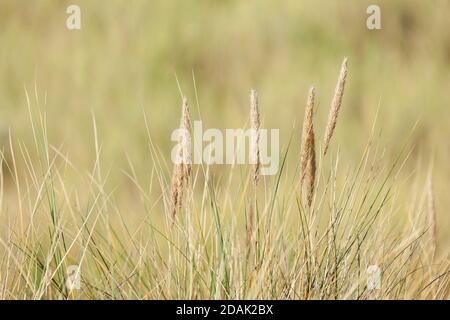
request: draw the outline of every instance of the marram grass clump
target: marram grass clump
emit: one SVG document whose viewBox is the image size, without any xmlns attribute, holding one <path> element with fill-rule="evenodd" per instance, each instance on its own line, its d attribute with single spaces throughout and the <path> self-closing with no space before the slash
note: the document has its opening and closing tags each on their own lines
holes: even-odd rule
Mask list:
<svg viewBox="0 0 450 320">
<path fill-rule="evenodd" d="M 252 144 L 252 164 L 217 169 L 213 166 L 190 164 L 191 125 L 187 99 L 183 98 L 181 109 L 179 163 L 172 165 L 153 137 L 150 122 L 143 118 L 148 135 L 149 159 L 147 175 L 137 173 L 130 155 L 128 168 L 122 170 L 129 184 L 110 187 L 108 177 L 100 168 L 102 163 L 101 142 L 94 123 L 95 139 L 92 152 L 95 156 L 91 173 L 78 169 L 62 146 L 52 146 L 46 137 L 46 118 L 40 113 L 38 123 L 29 104 L 35 145 L 26 146 L 11 137 L 9 158 L 3 157 L 0 175 L 0 218 L 2 222 L 0 237 L 0 299 L 448 299 L 450 291 L 450 264 L 446 247 L 439 244 L 437 234 L 442 231 L 436 216 L 431 178 L 421 201 L 411 207 L 408 197 L 400 194 L 397 176 L 407 158 L 407 152 L 398 155 L 401 161 L 389 162 L 373 149 L 373 134 L 361 155 L 361 160 L 346 170 L 339 153 L 332 154 L 329 148 L 343 102 L 344 87 L 347 80 L 347 59 L 344 59 L 329 114 L 322 145 L 316 145 L 315 119 L 316 99 L 320 91 L 311 87 L 308 93 L 302 130 L 295 129 L 291 143 L 300 145 L 300 156 L 289 157 L 289 144 L 284 144 L 281 167 L 275 176 L 261 176 L 259 143 Z M 258 101 L 256 90 L 250 92 L 250 127 L 254 133 L 254 141 L 259 141 L 265 101 Z M 77 176 L 79 184 L 70 184 L 66 178 L 70 175 Z M 5 197 L 5 187 L 17 191 L 15 196 Z M 379 279 L 372 279 L 369 270 L 379 270 Z M 34 149 L 39 161 L 31 160 Z M 415 177 L 420 186 L 422 177 Z"/>
</svg>

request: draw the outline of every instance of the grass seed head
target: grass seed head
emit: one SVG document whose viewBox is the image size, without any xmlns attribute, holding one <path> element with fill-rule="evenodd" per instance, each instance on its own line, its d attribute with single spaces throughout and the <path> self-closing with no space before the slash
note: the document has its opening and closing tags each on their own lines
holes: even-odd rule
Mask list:
<svg viewBox="0 0 450 320">
<path fill-rule="evenodd" d="M 250 95 L 250 109 L 251 131 L 251 151 L 250 160 L 252 164 L 252 178 L 254 186 L 256 187 L 258 183 L 261 163 L 260 162 L 260 151 L 259 146 L 260 134 L 259 129 L 260 131 L 260 115 L 258 105 L 258 101 L 257 92 L 252 89 Z"/>
<path fill-rule="evenodd" d="M 307 169 L 307 178 L 308 182 L 307 187 L 307 199 L 308 205 L 310 208 L 312 203 L 314 192 L 315 181 L 316 171 L 316 161 L 315 148 L 314 133 L 315 132 L 311 131 L 311 148 L 310 155 L 308 160 Z"/>
<path fill-rule="evenodd" d="M 339 78 L 335 90 L 334 97 L 333 97 L 329 114 L 326 128 L 324 138 L 324 142 L 323 155 L 325 155 L 328 149 L 336 124 L 339 111 L 342 101 L 346 81 L 347 73 L 347 58 L 344 58 L 341 68 Z"/>
<path fill-rule="evenodd" d="M 315 88 L 310 86 L 309 93 L 305 113 L 303 125 L 302 140 L 300 162 L 300 186 L 302 186 L 306 173 L 308 162 L 311 156 L 312 150 L 312 144 L 314 139 L 313 118 L 314 107 L 315 93 Z"/>
<path fill-rule="evenodd" d="M 180 123 L 181 134 L 179 144 L 181 146 L 179 149 L 179 157 L 181 162 L 175 164 L 172 175 L 171 188 L 171 212 L 173 217 L 175 216 L 177 211 L 182 206 L 182 198 L 184 190 L 188 184 L 189 178 L 191 174 L 191 142 L 190 131 L 191 127 L 189 113 L 187 98 L 183 96 L 182 113 Z"/>
</svg>

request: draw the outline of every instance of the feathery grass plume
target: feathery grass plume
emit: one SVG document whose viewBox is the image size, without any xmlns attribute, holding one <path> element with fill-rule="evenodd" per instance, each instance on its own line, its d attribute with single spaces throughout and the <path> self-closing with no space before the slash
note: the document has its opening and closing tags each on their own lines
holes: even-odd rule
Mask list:
<svg viewBox="0 0 450 320">
<path fill-rule="evenodd" d="M 300 188 L 302 188 L 303 182 L 306 175 L 306 171 L 308 164 L 308 162 L 311 156 L 312 144 L 314 142 L 313 121 L 314 102 L 315 96 L 315 89 L 312 85 L 309 90 L 303 125 L 302 140 L 300 162 Z"/>
<path fill-rule="evenodd" d="M 184 173 L 183 177 L 186 183 L 187 183 L 191 174 L 191 127 L 189 111 L 188 103 L 186 97 L 183 98 L 182 113 L 182 119 L 179 127 L 183 129 L 182 143 L 183 161 L 183 167 Z"/>
<path fill-rule="evenodd" d="M 311 206 L 314 193 L 315 178 L 316 172 L 316 162 L 314 134 L 313 130 L 311 130 L 311 141 L 310 154 L 307 166 L 307 178 L 308 182 L 307 187 L 307 200 L 309 208 Z"/>
<path fill-rule="evenodd" d="M 437 235 L 436 214 L 433 189 L 432 175 L 430 171 L 428 178 L 428 211 L 429 222 L 431 231 L 431 237 L 433 249 L 433 251 L 432 255 L 434 256 L 437 246 Z"/>
<path fill-rule="evenodd" d="M 190 129 L 191 127 L 187 99 L 183 96 L 182 110 L 182 114 L 180 122 L 180 127 L 181 133 L 179 137 L 179 146 L 178 153 L 179 161 L 175 164 L 172 175 L 171 188 L 171 210 L 173 218 L 176 214 L 177 210 L 181 207 L 183 192 L 188 183 L 191 172 L 191 144 Z"/>
<path fill-rule="evenodd" d="M 332 101 L 327 124 L 324 137 L 324 142 L 323 155 L 325 155 L 327 151 L 336 125 L 338 113 L 341 106 L 346 81 L 347 73 L 347 58 L 344 58 L 341 68 L 339 78 L 335 90 L 334 96 Z"/>
<path fill-rule="evenodd" d="M 257 92 L 252 88 L 250 95 L 250 104 L 251 110 L 250 108 L 251 131 L 251 152 L 250 159 L 253 166 L 252 174 L 253 182 L 254 186 L 256 187 L 258 183 L 259 178 L 260 166 L 261 165 L 260 160 L 259 139 L 260 141 L 260 116 L 258 106 L 258 101 Z"/>
</svg>

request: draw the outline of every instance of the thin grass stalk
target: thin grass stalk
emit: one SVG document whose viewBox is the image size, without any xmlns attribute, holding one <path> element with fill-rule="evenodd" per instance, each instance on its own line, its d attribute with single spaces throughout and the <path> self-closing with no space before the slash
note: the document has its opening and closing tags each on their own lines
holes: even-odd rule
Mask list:
<svg viewBox="0 0 450 320">
<path fill-rule="evenodd" d="M 437 230 L 436 215 L 435 204 L 433 188 L 432 173 L 431 175 L 431 171 L 428 177 L 428 187 L 427 185 L 428 193 L 428 216 L 431 233 L 432 251 L 432 257 L 434 258 L 436 252 L 437 246 Z"/>
<path fill-rule="evenodd" d="M 252 166 L 251 177 L 253 189 L 252 199 L 251 199 L 248 212 L 247 227 L 247 241 L 250 251 L 254 236 L 255 226 L 259 225 L 257 214 L 258 214 L 257 196 L 257 188 L 259 180 L 261 163 L 260 160 L 260 150 L 259 146 L 260 140 L 260 115 L 258 103 L 258 96 L 256 90 L 252 89 L 250 92 L 250 123 L 251 127 L 250 144 L 250 162 Z M 258 241 L 259 235 L 257 235 L 257 239 L 255 241 L 255 248 L 258 249 Z"/>
</svg>

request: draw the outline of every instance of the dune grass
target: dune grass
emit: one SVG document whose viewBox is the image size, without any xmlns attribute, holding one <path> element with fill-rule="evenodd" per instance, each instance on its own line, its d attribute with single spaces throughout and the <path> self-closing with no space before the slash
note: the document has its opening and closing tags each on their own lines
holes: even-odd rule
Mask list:
<svg viewBox="0 0 450 320">
<path fill-rule="evenodd" d="M 174 209 L 172 166 L 152 136 L 148 118 L 144 112 L 142 130 L 146 131 L 149 157 L 148 181 L 135 172 L 132 157 L 122 173 L 128 178 L 126 201 L 122 201 L 125 191 L 107 186 L 109 173 L 102 170 L 102 139 L 97 132 L 96 119 L 93 115 L 93 141 L 87 142 L 96 158 L 90 171 L 79 170 L 68 156 L 70 146 L 55 146 L 48 139 L 45 106 L 31 107 L 31 98 L 26 91 L 34 145 L 26 145 L 10 135 L 10 151 L 3 150 L 1 176 L 0 299 L 448 299 L 450 291 L 450 267 L 447 248 L 440 248 L 434 235 L 440 224 L 430 220 L 434 213 L 432 190 L 422 178 L 411 173 L 405 182 L 401 174 L 413 146 L 406 137 L 395 161 L 386 161 L 377 139 L 375 122 L 357 166 L 341 164 L 340 151 L 325 153 L 320 149 L 314 162 L 315 174 L 308 192 L 302 192 L 302 159 L 309 167 L 312 156 L 298 156 L 296 164 L 289 168 L 287 159 L 292 145 L 301 143 L 301 129 L 293 127 L 290 140 L 283 143 L 280 168 L 276 176 L 259 176 L 254 165 L 228 167 L 225 175 L 205 163 L 182 171 L 183 177 L 174 178 L 183 181 L 182 199 L 177 195 Z M 380 288 L 372 290 L 367 286 L 368 268 L 374 265 L 380 268 Z M 80 267 L 80 289 L 72 289 L 66 285 L 71 264 Z M 256 92 L 252 92 L 252 126 L 259 129 L 259 109 L 255 107 Z M 182 127 L 190 128 L 187 101 L 183 100 Z M 16 189 L 16 196 L 4 193 L 5 176 Z M 67 183 L 66 176 L 77 176 L 79 183 Z M 330 136 L 325 135 L 325 145 L 327 150 Z M 421 201 L 406 201 L 408 195 Z M 311 95 L 307 105 L 312 109 L 313 103 Z M 38 162 L 29 155 L 38 154 Z M 348 141 L 339 144 L 344 148 Z"/>
</svg>

